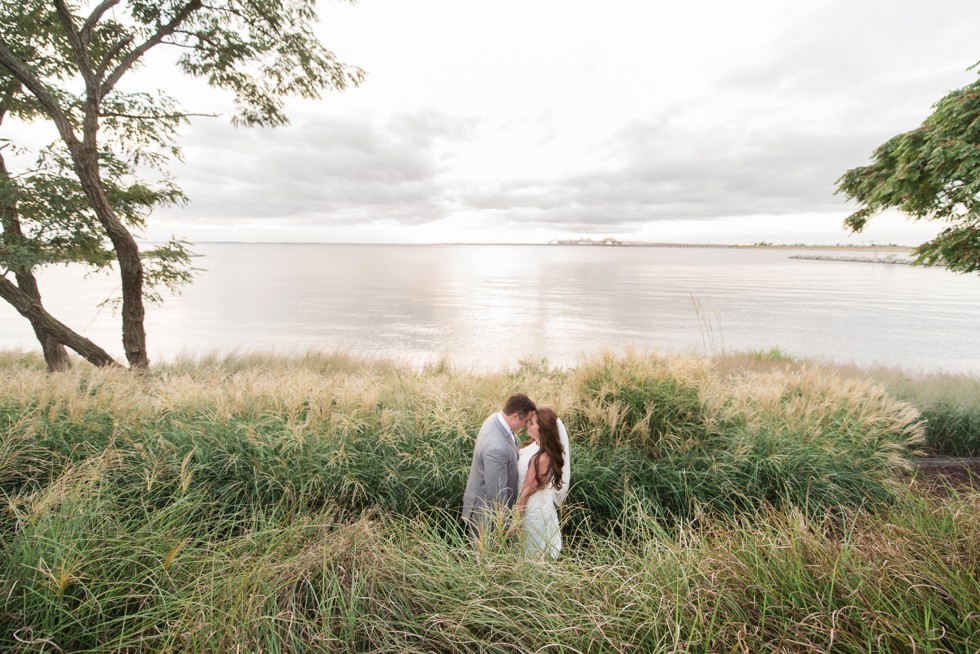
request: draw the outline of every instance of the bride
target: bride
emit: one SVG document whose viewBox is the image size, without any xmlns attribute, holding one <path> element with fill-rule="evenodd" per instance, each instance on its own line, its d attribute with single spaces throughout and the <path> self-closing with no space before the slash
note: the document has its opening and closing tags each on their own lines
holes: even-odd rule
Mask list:
<svg viewBox="0 0 980 654">
<path fill-rule="evenodd" d="M 516 505 L 516 524 L 521 525 L 525 551 L 528 556 L 537 557 L 544 555 L 557 558 L 561 549 L 561 538 L 557 510 L 567 494 L 570 477 L 569 472 L 567 433 L 553 410 L 542 406 L 533 415 L 526 431 L 534 441 L 519 451 L 518 468 L 518 486 L 521 490 Z"/>
</svg>

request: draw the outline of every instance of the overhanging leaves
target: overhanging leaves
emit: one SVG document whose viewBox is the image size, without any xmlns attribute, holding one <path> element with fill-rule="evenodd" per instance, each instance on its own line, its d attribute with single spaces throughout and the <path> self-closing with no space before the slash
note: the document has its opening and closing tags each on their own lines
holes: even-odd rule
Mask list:
<svg viewBox="0 0 980 654">
<path fill-rule="evenodd" d="M 885 209 L 897 209 L 914 219 L 941 220 L 952 224 L 934 239 L 920 246 L 916 252 L 918 263 L 944 266 L 953 271 L 967 273 L 980 272 L 980 135 L 980 80 L 949 94 L 935 105 L 933 113 L 917 129 L 895 136 L 874 151 L 871 164 L 849 170 L 837 182 L 839 192 L 863 205 L 845 219 L 845 226 L 854 231 L 861 231 L 870 219 Z"/>
</svg>

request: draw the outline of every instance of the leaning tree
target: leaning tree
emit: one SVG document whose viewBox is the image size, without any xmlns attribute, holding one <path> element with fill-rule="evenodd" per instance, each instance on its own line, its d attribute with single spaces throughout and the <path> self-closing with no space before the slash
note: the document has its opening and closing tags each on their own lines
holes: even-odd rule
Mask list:
<svg viewBox="0 0 980 654">
<path fill-rule="evenodd" d="M 33 270 L 53 262 L 79 261 L 96 268 L 116 265 L 121 282 L 122 341 L 129 366 L 140 368 L 148 366 L 143 305 L 159 285 L 175 286 L 189 279 L 189 252 L 178 240 L 142 253 L 135 236 L 154 207 L 184 200 L 181 191 L 166 174 L 167 161 L 180 156 L 176 130 L 192 116 L 166 93 L 123 90 L 122 80 L 136 77 L 150 50 L 168 48 L 178 51 L 177 68 L 232 93 L 236 104 L 235 125 L 286 125 L 285 97 L 318 98 L 323 91 L 361 83 L 364 72 L 342 63 L 320 43 L 312 29 L 317 19 L 315 0 L 140 0 L 105 0 L 83 13 L 81 7 L 64 0 L 0 0 L 0 121 L 8 114 L 23 121 L 44 120 L 55 126 L 59 139 L 39 154 L 36 167 L 15 176 L 0 164 L 0 215 L 4 219 L 0 247 L 0 295 L 31 322 L 52 370 L 68 364 L 59 347 L 65 345 L 99 366 L 114 363 L 106 352 L 67 327 L 45 311 Z M 17 147 L 17 139 L 6 138 L 2 146 Z"/>
<path fill-rule="evenodd" d="M 896 209 L 915 219 L 939 220 L 948 224 L 935 238 L 919 246 L 916 251 L 916 262 L 929 265 L 938 264 L 956 272 L 967 273 L 980 272 L 980 79 L 945 96 L 934 107 L 934 111 L 918 128 L 895 136 L 874 150 L 871 164 L 848 170 L 837 182 L 839 192 L 863 206 L 846 218 L 845 225 L 858 233 L 873 216 L 888 208 Z"/>
</svg>

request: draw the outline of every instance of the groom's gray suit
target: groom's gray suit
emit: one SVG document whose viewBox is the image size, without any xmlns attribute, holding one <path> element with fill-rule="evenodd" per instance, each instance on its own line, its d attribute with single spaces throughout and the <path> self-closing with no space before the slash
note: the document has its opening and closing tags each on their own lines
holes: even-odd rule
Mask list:
<svg viewBox="0 0 980 654">
<path fill-rule="evenodd" d="M 517 485 L 518 477 L 518 450 L 515 435 L 501 422 L 500 413 L 494 413 L 485 420 L 477 436 L 471 468 L 464 495 L 462 518 L 477 532 L 493 519 L 494 513 L 513 506 L 518 493 Z"/>
</svg>

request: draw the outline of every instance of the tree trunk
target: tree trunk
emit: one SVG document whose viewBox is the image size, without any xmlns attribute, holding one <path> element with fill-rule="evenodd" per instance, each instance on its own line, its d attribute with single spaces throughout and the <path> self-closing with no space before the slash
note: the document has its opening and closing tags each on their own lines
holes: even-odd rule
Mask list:
<svg viewBox="0 0 980 654">
<path fill-rule="evenodd" d="M 71 362 L 64 346 L 60 343 L 50 334 L 45 331 L 39 322 L 32 321 L 32 327 L 41 346 L 48 369 L 52 372 L 71 369 Z M 12 199 L 0 207 L 0 223 L 2 223 L 3 234 L 15 243 L 24 239 L 18 215 L 17 208 Z M 18 287 L 41 306 L 41 298 L 36 279 L 31 269 L 23 267 L 14 267 L 14 271 Z M 5 182 L 9 181 L 9 174 L 5 166 L 5 162 L 0 152 L 0 176 Z"/>
<path fill-rule="evenodd" d="M 65 371 L 71 369 L 72 364 L 64 345 L 57 340 L 54 336 L 47 332 L 40 321 L 31 319 L 32 327 L 41 346 L 49 372 Z M 21 269 L 15 271 L 18 287 L 41 307 L 41 298 L 35 277 L 30 270 Z"/>
<path fill-rule="evenodd" d="M 146 338 L 144 324 L 145 312 L 143 302 L 143 290 L 144 273 L 138 245 L 130 233 L 116 217 L 106 199 L 99 181 L 93 202 L 97 214 L 113 245 L 120 270 L 122 297 L 122 338 L 126 356 L 131 368 L 147 368 L 149 364 L 146 348 Z"/>
<path fill-rule="evenodd" d="M 17 286 L 4 277 L 0 276 L 0 296 L 13 306 L 22 315 L 30 321 L 32 325 L 39 325 L 43 332 L 53 337 L 56 341 L 69 347 L 94 365 L 102 367 L 116 364 L 111 356 L 91 341 L 75 332 L 49 314 L 41 305 L 39 301 L 26 293 Z"/>
<path fill-rule="evenodd" d="M 146 348 L 146 338 L 144 326 L 143 283 L 144 273 L 138 245 L 133 237 L 116 215 L 107 198 L 100 176 L 95 143 L 95 135 L 97 131 L 97 105 L 90 99 L 86 112 L 86 142 L 71 144 L 73 162 L 84 192 L 113 245 L 120 270 L 122 297 L 122 338 L 126 356 L 131 368 L 147 368 L 149 364 Z"/>
<path fill-rule="evenodd" d="M 148 368 L 149 362 L 146 347 L 146 338 L 144 322 L 145 314 L 143 302 L 143 265 L 140 257 L 138 245 L 127 230 L 120 225 L 124 234 L 119 237 L 111 237 L 115 247 L 120 268 L 123 298 L 122 313 L 122 329 L 123 343 L 130 366 L 136 368 Z"/>
</svg>

